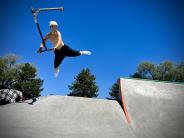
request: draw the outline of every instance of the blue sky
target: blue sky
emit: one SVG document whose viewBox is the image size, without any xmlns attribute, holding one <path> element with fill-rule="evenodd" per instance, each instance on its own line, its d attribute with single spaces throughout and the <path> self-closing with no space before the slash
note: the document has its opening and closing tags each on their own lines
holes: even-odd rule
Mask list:
<svg viewBox="0 0 184 138">
<path fill-rule="evenodd" d="M 108 97 L 109 87 L 120 77 L 128 77 L 129 75 L 134 73 L 138 64 L 144 61 L 150 61 L 154 63 L 159 63 L 168 60 L 178 63 L 184 59 L 184 0 L 98 0 L 28 0 L 2 0 L 0 7 L 0 15 L 1 19 L 0 24 L 1 28 L 0 39 L 0 56 L 11 53 L 13 53 L 21 56 L 18 63 L 29 62 L 35 65 L 38 71 L 38 76 L 45 81 L 44 82 L 42 95 L 54 94 L 65 95 L 69 93 L 68 86 L 70 84 L 74 81 L 74 76 L 78 74 L 83 68 L 89 68 L 96 77 L 96 81 L 99 88 L 99 94 L 98 98 L 103 98 Z M 53 62 L 54 56 L 53 52 L 48 52 L 41 54 L 37 54 L 36 52 L 41 42 L 39 35 L 30 10 L 31 5 L 36 8 L 45 7 L 53 7 L 64 6 L 65 10 L 64 12 L 57 11 L 40 13 L 38 18 L 43 34 L 46 34 L 49 30 L 48 22 L 51 20 L 56 20 L 59 25 L 59 30 L 61 31 L 64 42 L 75 49 L 82 50 L 91 50 L 93 54 L 90 56 L 82 56 L 74 58 L 66 58 L 61 66 L 59 78 L 55 79 L 53 76 Z M 50 42 L 47 42 L 47 46 L 51 47 Z"/>
</svg>

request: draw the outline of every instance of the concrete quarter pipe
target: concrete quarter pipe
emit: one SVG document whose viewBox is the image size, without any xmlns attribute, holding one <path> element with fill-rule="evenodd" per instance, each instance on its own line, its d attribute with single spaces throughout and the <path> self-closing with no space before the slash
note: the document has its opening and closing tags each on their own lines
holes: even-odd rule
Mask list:
<svg viewBox="0 0 184 138">
<path fill-rule="evenodd" d="M 184 138 L 184 85 L 182 84 L 171 83 L 143 80 L 129 79 L 121 78 L 119 81 L 120 85 L 120 89 L 123 109 L 124 107 L 125 114 L 133 133 L 140 138 Z"/>
</svg>

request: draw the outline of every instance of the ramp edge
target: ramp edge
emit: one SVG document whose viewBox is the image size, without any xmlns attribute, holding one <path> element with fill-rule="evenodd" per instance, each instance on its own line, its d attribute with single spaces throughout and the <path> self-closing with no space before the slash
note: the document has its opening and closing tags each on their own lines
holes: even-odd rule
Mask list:
<svg viewBox="0 0 184 138">
<path fill-rule="evenodd" d="M 117 82 L 119 85 L 119 91 L 120 103 L 123 109 L 126 119 L 129 124 L 131 123 L 131 117 L 130 117 L 126 107 L 126 104 L 124 96 L 125 90 L 124 92 L 123 87 L 122 83 L 123 83 L 120 77 Z"/>
</svg>

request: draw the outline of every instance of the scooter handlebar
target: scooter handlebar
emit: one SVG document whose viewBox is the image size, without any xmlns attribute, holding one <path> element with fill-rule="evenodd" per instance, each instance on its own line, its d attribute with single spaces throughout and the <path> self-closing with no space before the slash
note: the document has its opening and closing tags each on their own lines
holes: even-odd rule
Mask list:
<svg viewBox="0 0 184 138">
<path fill-rule="evenodd" d="M 55 10 L 59 10 L 64 11 L 64 7 L 56 7 L 54 8 L 41 8 L 37 9 L 40 11 L 44 11 Z"/>
</svg>

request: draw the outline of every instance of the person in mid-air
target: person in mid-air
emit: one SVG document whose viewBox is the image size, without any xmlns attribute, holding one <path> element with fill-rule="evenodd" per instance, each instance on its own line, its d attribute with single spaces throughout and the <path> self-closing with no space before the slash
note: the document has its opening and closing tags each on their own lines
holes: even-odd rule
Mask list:
<svg viewBox="0 0 184 138">
<path fill-rule="evenodd" d="M 59 66 L 65 57 L 74 57 L 82 55 L 91 55 L 91 52 L 89 51 L 78 51 L 71 48 L 63 42 L 61 34 L 58 30 L 58 25 L 56 21 L 50 21 L 49 25 L 51 30 L 49 33 L 48 32 L 44 39 L 45 43 L 49 38 L 53 46 L 54 54 L 55 52 L 54 67 L 54 74 L 55 78 L 57 78 L 59 73 Z M 43 46 L 43 44 L 41 44 L 39 48 L 38 52 L 41 53 Z"/>
</svg>

